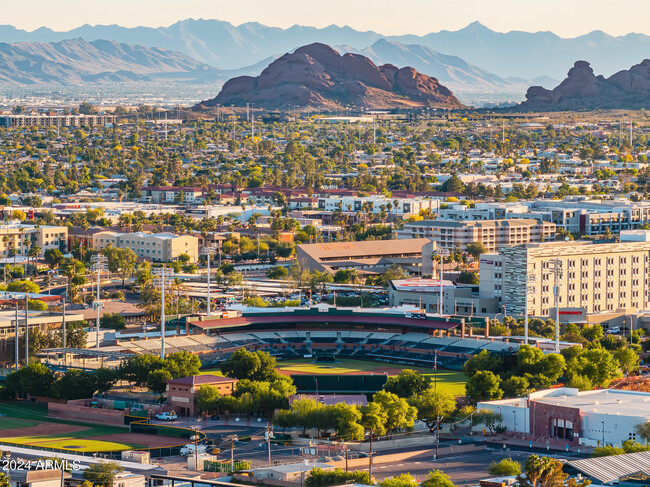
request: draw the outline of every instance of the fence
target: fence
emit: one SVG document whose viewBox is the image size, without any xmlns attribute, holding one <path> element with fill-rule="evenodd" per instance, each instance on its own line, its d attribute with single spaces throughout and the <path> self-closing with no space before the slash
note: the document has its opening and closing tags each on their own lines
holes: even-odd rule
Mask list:
<svg viewBox="0 0 650 487">
<path fill-rule="evenodd" d="M 207 472 L 231 473 L 231 463 L 225 459 L 221 461 L 205 461 L 204 464 L 203 470 Z M 251 463 L 244 461 L 235 461 L 234 466 L 235 472 L 251 469 Z"/>
</svg>

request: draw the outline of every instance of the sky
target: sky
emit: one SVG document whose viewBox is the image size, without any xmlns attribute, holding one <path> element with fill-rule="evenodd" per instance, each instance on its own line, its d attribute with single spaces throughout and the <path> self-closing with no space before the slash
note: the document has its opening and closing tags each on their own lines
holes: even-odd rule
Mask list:
<svg viewBox="0 0 650 487">
<path fill-rule="evenodd" d="M 420 35 L 441 30 L 457 30 L 474 21 L 479 21 L 491 29 L 501 32 L 513 30 L 534 31 L 551 31 L 563 37 L 573 37 L 595 30 L 602 30 L 615 36 L 632 32 L 650 34 L 650 1 L 644 0 L 381 0 L 126 0 L 0 0 L 0 24 L 9 24 L 29 31 L 44 26 L 59 30 L 67 30 L 85 24 L 116 24 L 128 27 L 140 26 L 165 26 L 186 18 L 220 19 L 237 25 L 254 20 L 266 25 L 285 28 L 297 24 L 321 27 L 332 24 L 348 25 L 358 30 L 372 30 L 385 35 L 414 34 Z"/>
</svg>

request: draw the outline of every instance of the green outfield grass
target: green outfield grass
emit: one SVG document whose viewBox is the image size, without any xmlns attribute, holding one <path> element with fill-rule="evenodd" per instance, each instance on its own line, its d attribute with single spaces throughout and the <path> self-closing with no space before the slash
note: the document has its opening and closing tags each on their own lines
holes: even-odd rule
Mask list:
<svg viewBox="0 0 650 487">
<path fill-rule="evenodd" d="M 433 383 L 434 375 L 432 368 L 412 366 L 405 366 L 379 362 L 350 359 L 341 359 L 331 363 L 315 363 L 313 359 L 297 359 L 278 362 L 277 370 L 286 374 L 296 373 L 301 374 L 317 374 L 321 375 L 367 373 L 383 374 L 387 371 L 389 376 L 395 376 L 403 369 L 415 370 L 429 377 Z M 467 378 L 463 372 L 438 369 L 438 386 L 441 390 L 445 390 L 455 396 L 461 396 L 465 394 L 465 385 Z M 201 374 L 209 374 L 222 375 L 218 368 L 201 370 Z"/>
<path fill-rule="evenodd" d="M 125 428 L 108 425 L 96 425 L 87 423 L 49 418 L 47 414 L 47 405 L 36 405 L 20 403 L 8 403 L 0 403 L 0 429 L 0 442 L 40 446 L 51 448 L 60 448 L 81 451 L 104 451 L 134 449 L 143 448 L 143 445 L 118 443 L 114 442 L 86 439 L 90 438 L 113 434 L 123 434 L 129 431 Z M 57 434 L 48 434 L 46 429 L 41 435 L 34 435 L 10 437 L 2 437 L 2 430 L 33 427 L 43 423 L 63 424 L 84 427 L 79 431 Z"/>
<path fill-rule="evenodd" d="M 84 438 L 86 431 L 82 431 L 82 436 L 69 436 L 51 437 L 46 435 L 42 436 L 6 437 L 7 438 L 0 437 L 0 442 L 4 442 L 42 447 L 47 448 L 56 448 L 84 452 L 118 451 L 122 450 L 148 448 L 143 445 L 128 444 L 99 440 L 92 440 Z"/>
</svg>

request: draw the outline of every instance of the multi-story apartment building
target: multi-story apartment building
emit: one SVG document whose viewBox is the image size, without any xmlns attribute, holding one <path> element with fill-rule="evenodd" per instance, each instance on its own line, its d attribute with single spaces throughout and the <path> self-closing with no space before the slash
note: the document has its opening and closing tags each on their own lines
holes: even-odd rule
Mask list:
<svg viewBox="0 0 650 487">
<path fill-rule="evenodd" d="M 190 203 L 195 202 L 200 199 L 203 194 L 203 189 L 196 187 L 155 186 L 142 187 L 142 197 L 152 203 L 160 204 L 163 203 L 173 203 L 186 202 Z"/>
<path fill-rule="evenodd" d="M 330 211 L 340 211 L 344 213 L 356 213 L 367 209 L 368 212 L 376 214 L 383 210 L 388 214 L 401 215 L 399 216 L 417 215 L 420 211 L 430 209 L 433 213 L 438 210 L 440 203 L 438 199 L 429 199 L 420 197 L 412 198 L 388 198 L 378 195 L 364 196 L 338 196 L 318 197 L 317 209 L 321 210 Z"/>
<path fill-rule="evenodd" d="M 502 306 L 512 315 L 524 315 L 526 298 L 530 315 L 542 317 L 554 317 L 556 309 L 554 291 L 556 284 L 556 267 L 561 270 L 557 273 L 558 301 L 561 321 L 573 321 L 573 316 L 583 316 L 631 312 L 648 307 L 650 264 L 650 235 L 645 241 L 633 241 L 624 236 L 625 240 L 619 243 L 569 242 L 534 243 L 502 248 L 496 256 L 488 254 L 481 256 L 480 271 L 480 294 L 485 297 L 492 295 L 501 299 Z M 533 280 L 526 291 L 527 275 Z"/>
<path fill-rule="evenodd" d="M 496 251 L 501 247 L 548 240 L 552 240 L 555 236 L 556 224 L 530 219 L 509 219 L 505 220 L 463 221 L 428 220 L 404 224 L 403 228 L 398 231 L 397 239 L 414 238 L 428 238 L 436 243 L 438 247 L 450 249 L 458 248 L 465 249 L 471 242 L 481 242 L 491 251 Z"/>
<path fill-rule="evenodd" d="M 14 114 L 0 116 L 0 127 L 17 127 L 40 126 L 63 127 L 101 126 L 115 122 L 115 116 L 109 115 L 61 115 L 39 114 Z"/>
<path fill-rule="evenodd" d="M 35 246 L 41 247 L 39 255 L 41 258 L 47 250 L 56 249 L 65 252 L 67 249 L 67 241 L 68 231 L 67 227 L 61 226 L 43 226 L 16 224 L 0 225 L 0 256 L 4 258 L 13 256 L 14 254 L 18 256 L 27 256 L 30 247 Z"/>
<path fill-rule="evenodd" d="M 175 260 L 182 254 L 188 254 L 193 262 L 196 262 L 198 258 L 198 239 L 190 235 L 179 235 L 158 233 L 152 234 L 140 232 L 134 233 L 121 233 L 108 231 L 96 233 L 92 236 L 94 249 L 101 249 L 111 245 L 120 248 L 131 248 L 139 258 L 148 259 L 154 262 L 169 262 Z"/>
</svg>

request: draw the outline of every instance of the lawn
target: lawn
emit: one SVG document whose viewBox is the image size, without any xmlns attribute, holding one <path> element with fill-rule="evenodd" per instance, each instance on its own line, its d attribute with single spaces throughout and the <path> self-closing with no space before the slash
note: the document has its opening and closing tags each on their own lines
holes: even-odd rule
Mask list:
<svg viewBox="0 0 650 487">
<path fill-rule="evenodd" d="M 52 448 L 62 448 L 80 451 L 101 451 L 122 450 L 134 448 L 142 448 L 142 445 L 128 444 L 97 440 L 90 440 L 86 438 L 99 437 L 112 434 L 124 434 L 128 429 L 109 425 L 96 425 L 87 423 L 49 418 L 47 414 L 47 405 L 42 405 L 18 403 L 0 403 L 0 442 L 30 445 L 35 445 Z M 2 430 L 33 427 L 43 423 L 62 424 L 80 426 L 82 430 L 57 434 L 48 434 L 47 425 L 43 425 L 43 435 L 37 435 L 2 437 Z"/>
<path fill-rule="evenodd" d="M 429 377 L 433 384 L 434 374 L 431 368 L 412 366 L 405 366 L 378 362 L 349 359 L 341 359 L 331 363 L 315 363 L 313 359 L 297 359 L 293 360 L 279 361 L 277 368 L 280 372 L 288 375 L 293 374 L 309 374 L 336 375 L 365 373 L 382 374 L 386 373 L 390 376 L 398 375 L 402 369 L 410 369 L 415 370 Z M 463 372 L 438 369 L 438 387 L 455 396 L 461 396 L 465 394 L 465 385 L 467 378 Z M 200 374 L 209 374 L 222 375 L 218 368 L 201 370 Z"/>
<path fill-rule="evenodd" d="M 68 434 L 64 437 L 55 437 L 46 435 L 40 436 L 9 437 L 5 438 L 0 437 L 0 442 L 4 442 L 44 447 L 45 448 L 58 448 L 84 452 L 107 451 L 116 451 L 121 450 L 147 448 L 146 446 L 140 445 L 134 445 L 98 440 L 92 440 L 81 437 L 74 436 L 74 434 Z M 87 436 L 86 431 L 80 431 L 81 436 Z"/>
</svg>

